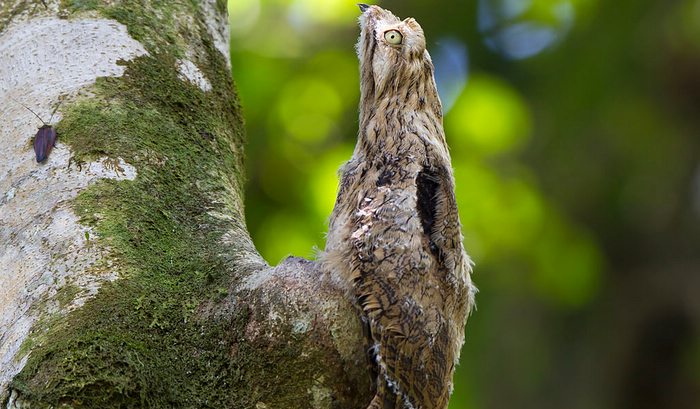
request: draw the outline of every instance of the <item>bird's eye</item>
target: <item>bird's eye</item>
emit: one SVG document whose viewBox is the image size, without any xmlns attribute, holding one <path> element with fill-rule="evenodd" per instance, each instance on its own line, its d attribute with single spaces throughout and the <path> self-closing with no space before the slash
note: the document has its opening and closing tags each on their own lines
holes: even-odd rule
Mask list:
<svg viewBox="0 0 700 409">
<path fill-rule="evenodd" d="M 397 45 L 401 44 L 402 40 L 402 35 L 399 31 L 395 30 L 388 30 L 384 35 L 385 40 L 389 43 L 393 45 Z"/>
</svg>

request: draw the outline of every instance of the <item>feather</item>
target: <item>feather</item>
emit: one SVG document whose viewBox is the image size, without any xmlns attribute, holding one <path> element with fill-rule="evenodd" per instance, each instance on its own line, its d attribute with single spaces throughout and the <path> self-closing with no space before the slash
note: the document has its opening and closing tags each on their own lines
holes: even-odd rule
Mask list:
<svg viewBox="0 0 700 409">
<path fill-rule="evenodd" d="M 365 6 L 360 19 L 361 31 L 357 49 L 360 66 L 360 115 L 357 145 L 351 159 L 342 169 L 340 189 L 330 220 L 326 247 L 321 257 L 324 268 L 334 282 L 344 282 L 362 323 L 375 393 L 368 409 L 446 409 L 452 388 L 452 377 L 464 336 L 464 326 L 475 292 L 471 283 L 469 259 L 462 245 L 461 229 L 454 192 L 454 179 L 442 123 L 442 108 L 433 77 L 433 66 L 425 46 L 424 32 L 414 19 L 401 20 L 388 11 L 377 6 Z"/>
</svg>

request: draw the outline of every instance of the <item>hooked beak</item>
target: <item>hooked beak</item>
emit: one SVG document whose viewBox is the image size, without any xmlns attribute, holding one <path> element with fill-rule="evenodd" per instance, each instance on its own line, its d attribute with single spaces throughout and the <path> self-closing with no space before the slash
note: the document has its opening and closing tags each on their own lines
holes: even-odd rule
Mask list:
<svg viewBox="0 0 700 409">
<path fill-rule="evenodd" d="M 357 4 L 360 9 L 363 14 L 370 6 L 366 4 L 360 3 L 361 4 Z"/>
</svg>

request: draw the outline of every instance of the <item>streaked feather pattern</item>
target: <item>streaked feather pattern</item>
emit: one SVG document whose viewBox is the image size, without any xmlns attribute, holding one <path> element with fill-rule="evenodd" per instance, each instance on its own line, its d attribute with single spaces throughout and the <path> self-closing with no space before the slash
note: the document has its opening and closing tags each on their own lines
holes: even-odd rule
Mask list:
<svg viewBox="0 0 700 409">
<path fill-rule="evenodd" d="M 360 125 L 356 147 L 351 159 L 342 169 L 338 196 L 331 216 L 327 244 L 321 260 L 333 280 L 345 286 L 367 331 L 367 348 L 376 382 L 376 392 L 368 408 L 446 409 L 452 388 L 452 378 L 464 337 L 464 324 L 473 303 L 475 290 L 470 279 L 471 263 L 463 247 L 461 231 L 454 192 L 454 180 L 442 123 L 442 110 L 433 75 L 434 70 L 420 25 L 412 18 L 401 20 L 388 11 L 376 6 L 362 6 L 363 12 L 360 18 L 361 33 L 357 47 L 361 76 Z M 401 44 L 389 44 L 385 38 L 385 32 L 397 30 L 403 38 Z"/>
</svg>

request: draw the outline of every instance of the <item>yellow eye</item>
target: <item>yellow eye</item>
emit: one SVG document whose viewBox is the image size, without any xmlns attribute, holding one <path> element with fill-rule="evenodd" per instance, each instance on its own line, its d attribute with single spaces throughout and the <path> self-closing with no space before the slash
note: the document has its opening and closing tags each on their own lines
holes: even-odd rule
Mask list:
<svg viewBox="0 0 700 409">
<path fill-rule="evenodd" d="M 393 45 L 397 45 L 401 44 L 402 40 L 402 35 L 399 31 L 395 30 L 388 30 L 384 35 L 385 40 L 389 43 Z"/>
</svg>

